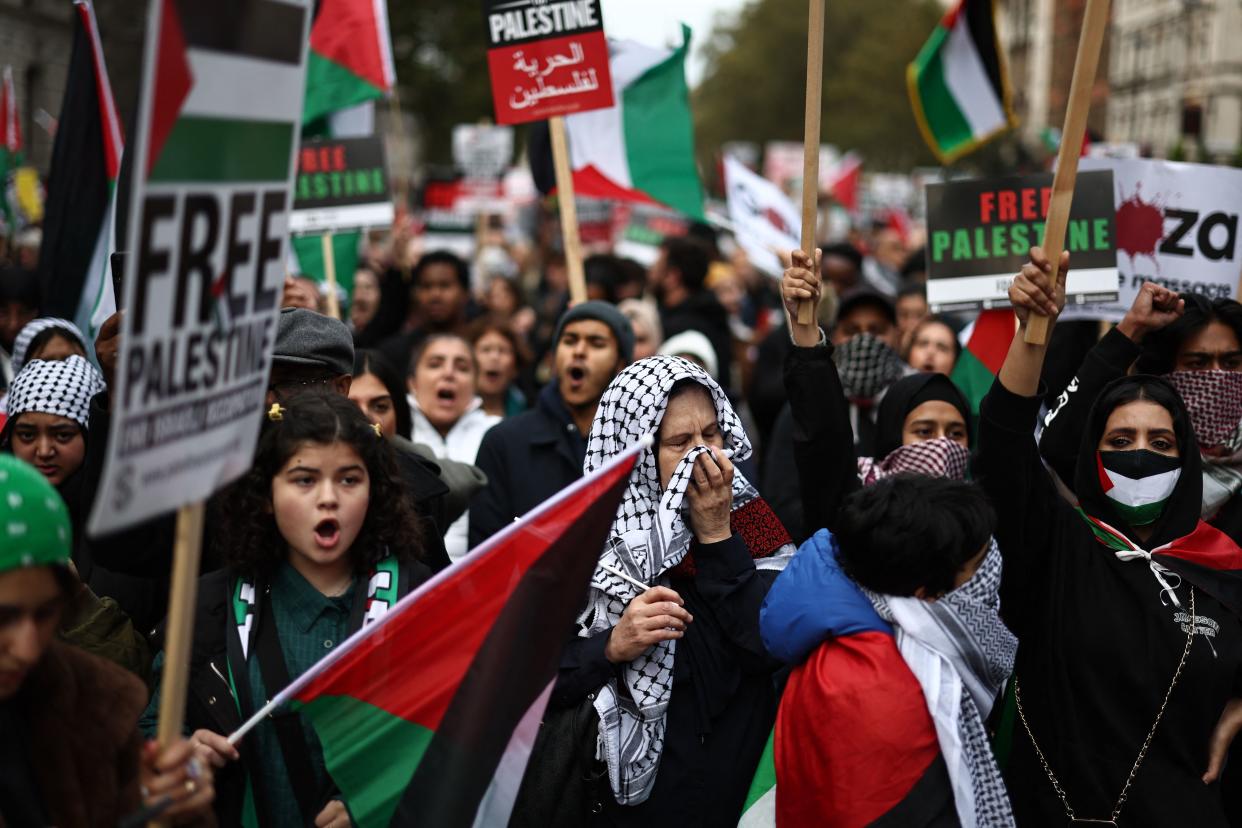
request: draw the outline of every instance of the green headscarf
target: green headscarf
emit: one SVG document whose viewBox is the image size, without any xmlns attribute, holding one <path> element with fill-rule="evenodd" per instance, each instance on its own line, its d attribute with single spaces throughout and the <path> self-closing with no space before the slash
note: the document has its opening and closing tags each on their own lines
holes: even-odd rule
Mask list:
<svg viewBox="0 0 1242 828">
<path fill-rule="evenodd" d="M 23 567 L 57 565 L 68 566 L 71 550 L 71 528 L 67 507 L 55 488 L 33 467 L 11 455 L 0 453 L 0 573 Z"/>
</svg>

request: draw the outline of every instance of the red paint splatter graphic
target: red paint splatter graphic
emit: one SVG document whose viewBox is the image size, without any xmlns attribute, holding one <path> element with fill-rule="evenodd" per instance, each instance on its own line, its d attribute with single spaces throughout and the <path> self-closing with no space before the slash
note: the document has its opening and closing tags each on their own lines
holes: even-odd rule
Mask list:
<svg viewBox="0 0 1242 828">
<path fill-rule="evenodd" d="M 792 229 L 778 212 L 770 207 L 764 209 L 763 215 L 772 226 L 783 233 L 791 237 L 795 235 Z"/>
<path fill-rule="evenodd" d="M 1141 196 L 1141 183 L 1132 196 L 1122 201 L 1116 212 L 1116 233 L 1117 249 L 1130 257 L 1132 265 L 1135 258 L 1139 256 L 1148 256 L 1154 263 L 1159 273 L 1159 261 L 1156 256 L 1157 248 L 1164 236 L 1164 214 L 1163 205 L 1157 203 L 1144 201 Z"/>
</svg>

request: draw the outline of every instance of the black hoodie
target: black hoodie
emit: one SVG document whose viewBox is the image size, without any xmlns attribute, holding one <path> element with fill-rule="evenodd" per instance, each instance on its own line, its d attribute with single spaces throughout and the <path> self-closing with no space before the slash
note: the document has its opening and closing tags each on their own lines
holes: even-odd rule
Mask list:
<svg viewBox="0 0 1242 828">
<path fill-rule="evenodd" d="M 1175 590 L 1182 608 L 1170 605 L 1145 560 L 1121 561 L 1095 538 L 1086 521 L 1058 495 L 1039 458 L 1033 432 L 1041 398 L 1014 396 L 997 381 L 981 405 L 975 477 L 988 493 L 998 514 L 996 536 L 1005 566 L 1001 592 L 1002 617 L 1021 640 L 1015 671 L 1030 728 L 1079 818 L 1108 819 L 1171 682 L 1185 645 L 1191 589 L 1187 583 Z M 1214 599 L 1196 588 L 1194 595 L 1198 630 L 1185 666 L 1117 823 L 1123 826 L 1226 826 L 1219 783 L 1203 785 L 1211 733 L 1227 701 L 1241 693 L 1242 625 Z M 1006 777 L 1019 825 L 1065 825 L 1066 813 L 1018 721 Z M 1150 549 L 1190 532 L 1198 523 L 1200 493 L 1199 454 L 1183 407 L 1172 412 L 1183 462 L 1180 480 L 1144 548 Z M 1128 533 L 1099 486 L 1095 453 L 1109 411 L 1091 410 L 1074 471 L 1084 510 Z M 1122 379 L 1104 389 L 1123 383 L 1163 381 L 1147 377 Z"/>
</svg>

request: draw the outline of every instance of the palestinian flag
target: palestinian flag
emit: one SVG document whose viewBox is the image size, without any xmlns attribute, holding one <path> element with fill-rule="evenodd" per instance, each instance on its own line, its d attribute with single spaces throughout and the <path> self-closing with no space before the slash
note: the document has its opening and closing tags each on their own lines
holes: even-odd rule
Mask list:
<svg viewBox="0 0 1242 828">
<path fill-rule="evenodd" d="M 333 234 L 331 243 L 337 284 L 343 295 L 341 307 L 346 310 L 352 297 L 354 276 L 359 262 L 359 249 L 362 239 L 362 231 L 356 230 Z M 291 236 L 291 248 L 294 258 L 290 272 L 313 279 L 326 289 L 327 273 L 325 265 L 322 235 Z"/>
<path fill-rule="evenodd" d="M 42 313 L 73 320 L 92 343 L 99 327 L 116 309 L 109 258 L 114 249 L 117 186 L 123 149 L 122 129 L 111 90 L 96 18 L 90 0 L 75 0 L 75 30 L 65 88 L 52 155 L 39 264 L 43 294 Z"/>
<path fill-rule="evenodd" d="M 960 0 L 943 19 L 907 70 L 907 86 L 916 120 L 928 146 L 942 163 L 948 164 L 1016 125 L 1007 73 L 995 28 L 993 0 Z"/>
<path fill-rule="evenodd" d="M 1191 533 L 1151 551 L 1150 561 L 1181 576 L 1195 587 L 1212 596 L 1231 612 L 1242 618 L 1242 550 L 1226 533 L 1201 520 Z M 1115 528 L 1078 508 L 1079 514 L 1090 526 L 1097 540 L 1106 547 L 1120 553 L 1133 553 L 1137 557 L 1148 557 L 1146 553 Z"/>
<path fill-rule="evenodd" d="M 775 738 L 775 730 L 773 730 L 762 754 L 744 804 L 742 815 L 738 823 L 738 828 L 772 828 L 776 823 L 776 772 L 774 748 Z"/>
<path fill-rule="evenodd" d="M 1015 332 L 1015 316 L 1010 308 L 982 310 L 976 319 L 961 332 L 959 339 L 963 347 L 950 378 L 968 399 L 973 414 L 977 416 L 980 402 L 991 387 L 1007 353 Z"/>
<path fill-rule="evenodd" d="M 290 701 L 314 727 L 322 745 L 327 767 L 359 828 L 399 825 L 457 826 L 506 825 L 555 677 L 566 635 L 586 600 L 589 581 L 644 442 L 566 489 L 407 596 L 379 620 L 358 632 L 279 694 L 255 719 Z"/>
<path fill-rule="evenodd" d="M 1129 526 L 1143 526 L 1151 524 L 1160 516 L 1180 477 L 1181 460 L 1144 450 L 1138 451 L 1097 451 L 1097 469 L 1102 491 Z M 1154 458 L 1155 472 L 1144 475 L 1137 461 L 1146 458 Z"/>
<path fill-rule="evenodd" d="M 396 81 L 385 0 L 321 0 L 311 33 L 302 121 L 307 124 L 337 111 L 381 97 L 391 91 Z"/>
<path fill-rule="evenodd" d="M 700 220 L 704 219 L 703 192 L 695 160 L 693 126 L 684 66 L 690 43 L 690 29 L 683 26 L 683 44 L 676 49 L 657 49 L 632 41 L 609 40 L 610 66 L 616 106 L 565 117 L 572 164 L 575 196 L 659 204 Z M 555 186 L 550 146 L 544 125 L 541 134 L 532 129 L 531 166 L 540 190 L 548 194 Z"/>
<path fill-rule="evenodd" d="M 7 196 L 9 188 L 9 180 L 23 161 L 22 152 L 22 142 L 11 66 L 6 65 L 0 85 L 0 232 L 11 234 L 16 231 L 16 221 Z"/>
</svg>

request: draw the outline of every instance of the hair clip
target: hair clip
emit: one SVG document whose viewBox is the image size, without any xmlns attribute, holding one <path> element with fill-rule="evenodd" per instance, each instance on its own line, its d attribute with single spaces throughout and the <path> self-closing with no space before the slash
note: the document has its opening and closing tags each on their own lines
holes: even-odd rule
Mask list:
<svg viewBox="0 0 1242 828">
<path fill-rule="evenodd" d="M 383 431 L 382 426 L 378 423 L 372 423 L 371 425 L 376 434 L 377 437 L 383 437 Z"/>
<path fill-rule="evenodd" d="M 273 403 L 267 413 L 268 421 L 275 422 L 279 422 L 283 420 L 283 415 L 286 410 L 278 403 Z"/>
</svg>

